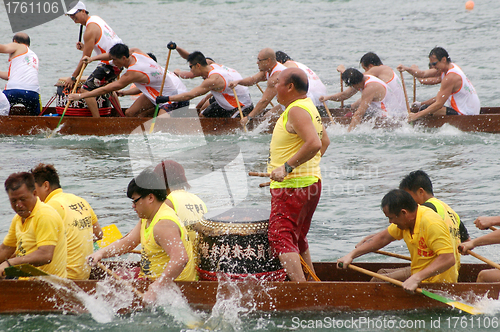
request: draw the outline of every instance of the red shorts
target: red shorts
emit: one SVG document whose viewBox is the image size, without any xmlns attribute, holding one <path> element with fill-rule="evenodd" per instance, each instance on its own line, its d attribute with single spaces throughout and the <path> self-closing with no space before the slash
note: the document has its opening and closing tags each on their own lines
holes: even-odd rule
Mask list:
<svg viewBox="0 0 500 332">
<path fill-rule="evenodd" d="M 304 188 L 281 188 L 271 189 L 271 212 L 268 230 L 268 238 L 270 247 L 275 255 L 294 252 L 299 254 L 305 252 L 308 248 L 308 243 L 306 237 L 309 230 L 312 218 L 320 198 L 321 190 L 321 180 L 312 185 Z"/>
</svg>

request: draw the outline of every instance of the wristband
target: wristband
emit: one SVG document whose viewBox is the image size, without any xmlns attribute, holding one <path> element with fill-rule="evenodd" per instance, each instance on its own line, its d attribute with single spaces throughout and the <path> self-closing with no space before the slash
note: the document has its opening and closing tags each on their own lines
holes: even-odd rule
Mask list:
<svg viewBox="0 0 500 332">
<path fill-rule="evenodd" d="M 248 116 L 247 117 L 248 121 L 252 121 L 254 117 Z"/>
<path fill-rule="evenodd" d="M 12 266 L 10 262 L 9 263 L 8 259 L 6 259 L 5 262 L 7 262 L 8 266 L 11 267 Z"/>
<path fill-rule="evenodd" d="M 292 172 L 294 168 L 291 166 L 286 162 L 284 164 L 286 173 L 288 174 Z"/>
<path fill-rule="evenodd" d="M 76 77 L 72 76 L 71 75 L 71 80 L 74 81 L 76 81 Z"/>
</svg>

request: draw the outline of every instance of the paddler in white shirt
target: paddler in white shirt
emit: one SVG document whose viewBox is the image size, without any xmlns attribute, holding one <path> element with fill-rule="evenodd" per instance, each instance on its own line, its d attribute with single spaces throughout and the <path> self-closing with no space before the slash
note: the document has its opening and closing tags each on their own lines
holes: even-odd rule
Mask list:
<svg viewBox="0 0 500 332">
<path fill-rule="evenodd" d="M 417 66 L 408 67 L 400 64 L 397 68 L 400 72 L 405 71 L 418 78 L 421 82 L 428 85 L 441 83 L 441 87 L 435 98 L 433 98 L 418 105 L 420 110 L 416 113 L 410 114 L 408 118 L 410 122 L 424 116 L 433 114 L 438 115 L 476 115 L 480 113 L 480 102 L 477 94 L 472 84 L 461 69 L 461 68 L 451 61 L 447 51 L 441 47 L 435 47 L 429 54 L 429 69 L 425 70 L 420 70 Z"/>
</svg>

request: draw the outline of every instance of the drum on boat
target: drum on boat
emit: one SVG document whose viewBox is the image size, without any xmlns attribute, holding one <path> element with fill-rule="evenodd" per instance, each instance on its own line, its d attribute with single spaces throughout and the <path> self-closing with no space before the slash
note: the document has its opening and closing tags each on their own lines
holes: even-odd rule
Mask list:
<svg viewBox="0 0 500 332">
<path fill-rule="evenodd" d="M 84 99 L 72 101 L 69 106 L 66 112 L 65 116 L 78 116 L 91 117 L 92 115 Z M 64 81 L 60 80 L 56 85 L 57 89 L 56 96 L 56 112 L 61 115 L 63 112 L 65 107 L 68 100 L 67 95 L 71 93 L 71 90 L 64 86 Z M 98 97 L 96 99 L 99 109 L 100 116 L 109 116 L 111 113 L 111 103 L 109 99 L 110 94 L 106 94 Z M 83 82 L 80 82 L 78 87 L 75 93 L 80 93 Z"/>
<path fill-rule="evenodd" d="M 234 208 L 220 214 L 206 214 L 203 220 L 197 223 L 194 227 L 199 234 L 197 243 L 198 253 L 198 269 L 200 280 L 217 280 L 217 275 L 221 273 L 234 280 L 242 279 L 249 276 L 268 281 L 283 281 L 286 277 L 286 272 L 282 267 L 278 258 L 273 256 L 268 243 L 267 232 L 270 212 L 266 210 L 243 208 Z"/>
</svg>

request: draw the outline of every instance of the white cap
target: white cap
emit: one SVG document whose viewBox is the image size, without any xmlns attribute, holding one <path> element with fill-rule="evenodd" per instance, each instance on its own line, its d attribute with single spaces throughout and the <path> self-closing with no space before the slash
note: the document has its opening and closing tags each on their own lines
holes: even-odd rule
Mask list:
<svg viewBox="0 0 500 332">
<path fill-rule="evenodd" d="M 86 7 L 84 3 L 82 1 L 78 1 L 78 3 L 71 9 L 65 14 L 70 15 L 76 14 L 75 13 L 79 10 L 85 10 L 86 12 Z"/>
</svg>

